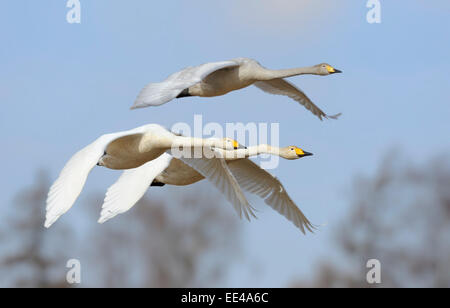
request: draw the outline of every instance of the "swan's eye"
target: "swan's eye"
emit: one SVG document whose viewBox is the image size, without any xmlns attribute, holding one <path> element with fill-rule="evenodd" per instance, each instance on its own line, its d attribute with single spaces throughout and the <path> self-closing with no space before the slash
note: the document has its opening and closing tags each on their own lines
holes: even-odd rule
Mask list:
<svg viewBox="0 0 450 308">
<path fill-rule="evenodd" d="M 292 151 L 295 149 L 292 147 L 291 150 Z"/>
</svg>

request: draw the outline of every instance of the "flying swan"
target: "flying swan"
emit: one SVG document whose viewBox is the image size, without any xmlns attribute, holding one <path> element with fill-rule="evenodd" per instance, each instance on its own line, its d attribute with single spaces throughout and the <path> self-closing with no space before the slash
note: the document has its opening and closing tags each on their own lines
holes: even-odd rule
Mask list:
<svg viewBox="0 0 450 308">
<path fill-rule="evenodd" d="M 325 63 L 309 67 L 277 70 L 266 69 L 253 59 L 245 58 L 237 58 L 229 61 L 214 62 L 186 68 L 169 76 L 167 79 L 159 83 L 150 83 L 141 91 L 131 109 L 141 108 L 149 106 L 157 106 L 168 102 L 175 98 L 191 96 L 210 97 L 223 95 L 229 92 L 253 85 L 268 93 L 278 95 L 285 95 L 298 102 L 320 119 L 325 118 L 331 118 L 336 119 L 340 114 L 330 116 L 326 114 L 309 99 L 305 93 L 283 78 L 306 74 L 319 75 L 324 76 L 342 72 Z"/>
<path fill-rule="evenodd" d="M 156 124 L 150 124 L 127 131 L 103 135 L 89 145 L 78 152 L 68 161 L 57 179 L 51 187 L 47 197 L 45 227 L 50 227 L 59 217 L 70 209 L 80 194 L 90 171 L 97 165 L 112 169 L 121 170 L 125 169 L 136 168 L 159 157 L 167 151 L 170 152 L 174 149 L 191 149 L 200 148 L 204 150 L 208 149 L 215 154 L 209 157 L 202 155 L 197 158 L 191 158 L 187 155 L 178 158 L 193 168 L 224 193 L 226 197 L 233 205 L 239 216 L 245 215 L 247 219 L 254 215 L 253 211 L 228 167 L 220 152 L 215 152 L 218 148 L 229 149 L 239 149 L 239 144 L 235 141 L 228 138 L 223 139 L 211 138 L 204 139 L 179 136 Z M 168 166 L 159 165 L 159 174 Z"/>
<path fill-rule="evenodd" d="M 264 199 L 265 203 L 284 216 L 304 233 L 306 229 L 312 232 L 314 227 L 288 195 L 284 187 L 278 179 L 247 158 L 261 154 L 268 154 L 277 155 L 283 158 L 291 160 L 306 156 L 313 155 L 295 146 L 280 148 L 264 145 L 258 145 L 244 150 L 242 149 L 234 151 L 218 150 L 227 162 L 228 166 L 241 188 L 250 193 L 255 194 Z M 103 223 L 117 215 L 127 211 L 132 207 L 143 197 L 149 186 L 163 186 L 167 184 L 181 186 L 192 184 L 204 179 L 202 175 L 189 165 L 167 153 L 165 153 L 156 159 L 143 165 L 138 168 L 124 171 L 118 180 L 107 191 L 101 213 L 99 223 Z"/>
</svg>

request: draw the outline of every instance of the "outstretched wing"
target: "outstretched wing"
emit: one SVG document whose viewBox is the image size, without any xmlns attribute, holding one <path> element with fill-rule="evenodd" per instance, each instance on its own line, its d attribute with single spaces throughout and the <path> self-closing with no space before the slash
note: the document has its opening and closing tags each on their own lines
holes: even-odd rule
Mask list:
<svg viewBox="0 0 450 308">
<path fill-rule="evenodd" d="M 126 212 L 138 202 L 142 198 L 156 176 L 165 170 L 169 165 L 172 158 L 170 154 L 165 153 L 153 160 L 137 168 L 124 171 L 120 177 L 108 190 L 105 197 L 100 217 L 98 221 L 99 223 L 103 223 L 119 214 Z"/>
<path fill-rule="evenodd" d="M 192 86 L 198 83 L 211 73 L 226 67 L 230 67 L 239 65 L 239 63 L 235 61 L 224 61 L 220 62 L 207 63 L 197 66 L 185 68 L 184 70 L 174 73 L 161 83 L 151 83 L 142 89 L 131 109 L 141 108 L 149 106 L 157 106 L 168 102 L 177 97 L 183 90 Z"/>
<path fill-rule="evenodd" d="M 326 118 L 336 119 L 342 114 L 330 115 L 332 116 L 326 114 L 309 99 L 306 94 L 289 82 L 281 78 L 265 81 L 259 81 L 254 83 L 255 86 L 259 88 L 265 92 L 276 95 L 283 95 L 287 96 L 303 105 L 307 109 L 315 115 L 322 121 L 322 117 Z"/>
<path fill-rule="evenodd" d="M 222 158 L 220 153 L 216 151 L 216 156 L 213 158 L 190 158 L 180 157 L 179 159 L 189 166 L 193 168 L 202 175 L 224 194 L 227 199 L 233 206 L 237 212 L 240 218 L 242 218 L 242 213 L 249 221 L 251 216 L 255 217 L 253 210 L 254 210 L 248 202 L 235 178 L 228 168 L 226 161 Z"/>
<path fill-rule="evenodd" d="M 46 216 L 45 227 L 48 228 L 62 215 L 70 209 L 80 194 L 85 183 L 88 175 L 92 169 L 103 155 L 106 147 L 110 141 L 114 139 L 115 135 L 104 135 L 75 154 L 67 163 L 61 172 L 58 178 L 51 187 L 48 196 L 46 204 Z"/>
<path fill-rule="evenodd" d="M 241 159 L 239 160 L 231 161 L 228 165 L 240 186 L 244 190 L 257 195 L 264 199 L 266 204 L 267 204 L 279 213 L 284 216 L 296 226 L 305 234 L 305 228 L 311 232 L 313 232 L 314 227 L 288 195 L 285 189 L 278 179 L 260 167 L 249 159 Z"/>
</svg>

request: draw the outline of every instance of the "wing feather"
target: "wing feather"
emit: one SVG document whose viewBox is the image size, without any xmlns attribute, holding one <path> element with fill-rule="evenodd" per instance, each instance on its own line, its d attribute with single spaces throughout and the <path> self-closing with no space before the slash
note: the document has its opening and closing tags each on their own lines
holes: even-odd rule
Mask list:
<svg viewBox="0 0 450 308">
<path fill-rule="evenodd" d="M 102 136 L 75 154 L 65 165 L 58 178 L 50 188 L 46 204 L 46 216 L 45 227 L 49 227 L 62 215 L 70 209 L 80 194 L 85 183 L 88 175 L 92 169 L 100 160 L 109 144 L 113 141 L 124 136 L 138 134 L 151 131 L 161 135 L 168 134 L 172 134 L 162 126 L 155 124 L 148 124 L 131 130 L 108 134 Z M 120 143 L 123 151 L 128 145 L 126 143 Z"/>
<path fill-rule="evenodd" d="M 172 156 L 166 153 L 153 160 L 137 168 L 124 171 L 117 181 L 109 188 L 106 194 L 102 208 L 101 214 L 98 222 L 103 223 L 119 214 L 126 212 L 138 202 L 144 195 L 150 186 L 155 177 L 165 170 L 169 166 Z"/>
<path fill-rule="evenodd" d="M 220 153 L 216 152 L 217 154 L 215 158 L 190 158 L 180 157 L 179 159 L 189 166 L 193 168 L 202 175 L 224 194 L 227 199 L 234 207 L 240 218 L 244 215 L 249 221 L 251 216 L 255 217 L 254 210 L 248 202 L 234 176 L 228 168 L 226 161 L 222 158 Z"/>
<path fill-rule="evenodd" d="M 68 161 L 57 179 L 51 187 L 48 194 L 46 205 L 46 216 L 45 227 L 48 228 L 62 215 L 70 209 L 80 194 L 89 174 L 92 169 L 103 155 L 106 147 L 113 137 L 110 135 L 104 135 L 72 156 L 72 158 Z"/>
<path fill-rule="evenodd" d="M 310 111 L 320 119 L 325 118 L 337 119 L 341 114 L 341 113 L 334 115 L 327 115 L 308 98 L 305 93 L 289 82 L 281 78 L 264 81 L 259 81 L 254 83 L 254 85 L 265 92 L 276 95 L 282 95 L 287 96 L 303 105 L 306 109 Z"/>
<path fill-rule="evenodd" d="M 266 200 L 265 203 L 284 216 L 303 232 L 305 234 L 305 228 L 311 232 L 315 229 L 314 225 L 308 220 L 302 212 L 292 200 L 279 180 L 268 172 L 249 159 L 242 159 L 233 161 L 228 164 L 229 168 L 235 177 L 240 187 L 246 191 L 257 195 Z"/>
<path fill-rule="evenodd" d="M 210 74 L 225 67 L 230 67 L 239 65 L 239 63 L 235 61 L 223 61 L 221 62 L 215 62 L 203 64 L 198 66 L 190 67 L 184 69 L 171 75 L 165 81 L 158 83 L 150 83 L 142 89 L 131 109 L 142 108 L 149 106 L 157 106 L 168 102 L 175 98 L 185 89 L 197 84 Z"/>
</svg>

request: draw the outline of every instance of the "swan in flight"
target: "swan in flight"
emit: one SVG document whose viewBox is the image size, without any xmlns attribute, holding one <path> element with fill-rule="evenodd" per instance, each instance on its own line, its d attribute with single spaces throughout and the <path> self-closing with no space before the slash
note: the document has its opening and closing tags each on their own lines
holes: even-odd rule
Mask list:
<svg viewBox="0 0 450 308">
<path fill-rule="evenodd" d="M 288 195 L 284 187 L 278 179 L 246 157 L 262 154 L 272 154 L 290 160 L 313 155 L 295 146 L 291 146 L 283 148 L 272 147 L 267 145 L 259 145 L 234 151 L 218 150 L 226 160 L 228 166 L 241 188 L 250 193 L 255 194 L 264 199 L 267 204 L 289 220 L 304 233 L 306 229 L 312 232 L 314 227 Z M 116 183 L 109 188 L 106 195 L 100 216 L 99 223 L 103 223 L 117 215 L 127 211 L 132 207 L 143 197 L 149 186 L 163 186 L 167 184 L 181 186 L 193 184 L 205 178 L 193 168 L 184 162 L 167 153 L 165 153 L 156 159 L 138 168 L 124 171 Z"/>
<path fill-rule="evenodd" d="M 204 150 L 209 149 L 215 154 L 209 158 L 204 155 L 194 159 L 183 156 L 179 158 L 192 167 L 219 188 L 233 205 L 240 216 L 244 215 L 248 220 L 250 215 L 254 216 L 252 209 L 227 166 L 225 161 L 219 152 L 214 153 L 217 148 L 229 149 L 238 149 L 240 145 L 234 140 L 227 138 L 223 139 L 213 138 L 204 139 L 179 136 L 156 124 L 150 124 L 127 131 L 103 135 L 89 145 L 78 152 L 68 161 L 57 179 L 51 187 L 47 198 L 45 227 L 50 227 L 59 217 L 70 209 L 80 194 L 90 172 L 96 164 L 111 169 L 125 169 L 136 168 L 148 162 L 156 159 L 166 152 L 181 148 L 186 149 L 200 148 Z M 166 167 L 160 166 L 162 172 Z M 194 166 L 192 160 L 196 162 Z"/>
<path fill-rule="evenodd" d="M 237 58 L 229 61 L 214 62 L 186 68 L 169 76 L 167 79 L 159 83 L 150 83 L 141 91 L 131 109 L 141 108 L 149 106 L 157 106 L 168 102 L 175 98 L 191 96 L 210 97 L 223 95 L 231 91 L 237 90 L 252 85 L 252 84 L 264 91 L 271 94 L 287 96 L 301 104 L 320 119 L 325 118 L 331 118 L 336 119 L 340 114 L 330 116 L 326 114 L 309 99 L 305 93 L 283 78 L 299 75 L 310 74 L 324 76 L 342 72 L 328 64 L 324 63 L 309 67 L 277 70 L 266 69 L 253 59 L 245 58 Z"/>
</svg>

